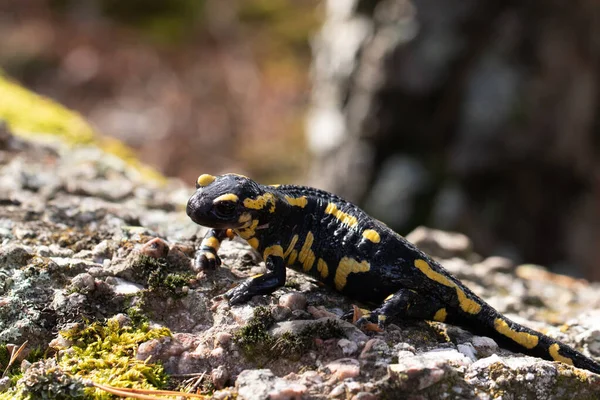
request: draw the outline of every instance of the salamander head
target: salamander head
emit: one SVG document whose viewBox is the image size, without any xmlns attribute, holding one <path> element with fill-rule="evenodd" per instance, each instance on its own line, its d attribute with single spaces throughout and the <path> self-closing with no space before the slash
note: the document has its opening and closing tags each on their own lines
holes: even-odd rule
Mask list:
<svg viewBox="0 0 600 400">
<path fill-rule="evenodd" d="M 253 204 L 253 199 L 260 198 L 265 193 L 261 186 L 247 177 L 235 174 L 228 174 L 217 176 L 203 174 L 197 179 L 195 192 L 188 201 L 186 211 L 188 216 L 197 224 L 218 229 L 235 229 L 247 227 L 253 219 L 258 219 L 258 213 L 264 210 L 245 206 Z"/>
</svg>

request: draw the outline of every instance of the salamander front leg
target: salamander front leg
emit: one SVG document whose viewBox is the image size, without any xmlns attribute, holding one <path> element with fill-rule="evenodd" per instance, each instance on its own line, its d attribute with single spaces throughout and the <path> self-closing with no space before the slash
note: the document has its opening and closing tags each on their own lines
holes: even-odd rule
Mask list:
<svg viewBox="0 0 600 400">
<path fill-rule="evenodd" d="M 278 255 L 269 255 L 265 261 L 268 272 L 265 274 L 258 275 L 250 278 L 224 294 L 225 298 L 229 299 L 229 303 L 233 305 L 246 302 L 256 295 L 263 295 L 271 293 L 285 284 L 286 276 L 286 269 L 283 258 Z"/>
<path fill-rule="evenodd" d="M 194 266 L 197 270 L 214 269 L 221 265 L 221 261 L 217 254 L 220 244 L 228 235 L 227 230 L 223 229 L 222 230 L 216 229 L 210 229 L 204 237 L 196 254 Z"/>
</svg>

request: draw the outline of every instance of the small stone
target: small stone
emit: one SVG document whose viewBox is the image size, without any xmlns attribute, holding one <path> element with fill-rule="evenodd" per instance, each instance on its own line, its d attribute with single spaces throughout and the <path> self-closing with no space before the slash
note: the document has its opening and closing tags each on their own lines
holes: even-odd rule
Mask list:
<svg viewBox="0 0 600 400">
<path fill-rule="evenodd" d="M 345 356 L 349 356 L 355 353 L 358 349 L 358 345 L 354 342 L 351 341 L 347 339 L 340 339 L 337 344 L 342 350 L 342 351 Z"/>
<path fill-rule="evenodd" d="M 92 292 L 95 288 L 95 281 L 93 277 L 88 273 L 82 273 L 77 275 L 71 280 L 71 284 L 76 290 L 84 292 Z"/>
<path fill-rule="evenodd" d="M 309 312 L 315 319 L 326 318 L 335 318 L 339 317 L 335 313 L 325 310 L 323 306 L 316 307 L 312 306 L 308 306 L 307 308 L 307 312 Z"/>
<path fill-rule="evenodd" d="M 472 336 L 471 342 L 473 346 L 476 351 L 479 358 L 484 358 L 489 356 L 497 352 L 499 348 L 498 344 L 492 339 L 488 337 L 484 336 Z"/>
<path fill-rule="evenodd" d="M 343 380 L 347 378 L 354 378 L 360 374 L 360 364 L 358 360 L 350 358 L 342 358 L 334 361 L 326 365 L 326 368 L 330 370 L 336 380 Z"/>
<path fill-rule="evenodd" d="M 238 376 L 235 385 L 238 390 L 238 396 L 245 400 L 263 400 L 268 398 L 271 391 L 274 388 L 275 382 L 278 378 L 268 369 L 260 369 L 256 370 L 243 370 Z"/>
<path fill-rule="evenodd" d="M 11 379 L 8 376 L 0 378 L 0 392 L 4 392 L 5 391 L 10 387 L 11 383 Z"/>
<path fill-rule="evenodd" d="M 107 259 L 112 259 L 113 255 L 112 251 L 107 240 L 103 240 L 95 246 L 92 250 L 92 254 L 95 262 L 100 263 Z"/>
<path fill-rule="evenodd" d="M 278 379 L 275 384 L 275 388 L 269 392 L 269 400 L 287 400 L 296 399 L 300 400 L 307 391 L 308 390 L 306 386 L 302 384 L 296 383 L 290 383 L 282 379 Z"/>
<path fill-rule="evenodd" d="M 483 269 L 487 273 L 511 273 L 515 269 L 515 265 L 513 261 L 507 258 L 498 256 L 492 256 L 483 260 L 477 267 Z"/>
<path fill-rule="evenodd" d="M 338 397 L 344 395 L 346 392 L 346 387 L 345 383 L 341 383 L 332 389 L 329 393 L 329 397 Z"/>
<path fill-rule="evenodd" d="M 13 244 L 0 247 L 0 265 L 6 268 L 18 268 L 27 265 L 28 262 L 33 256 L 30 251 L 27 247 Z"/>
<path fill-rule="evenodd" d="M 466 356 L 473 361 L 476 361 L 477 359 L 476 355 L 476 351 L 474 347 L 471 343 L 466 343 L 462 344 L 458 344 L 457 347 L 458 351 Z"/>
<path fill-rule="evenodd" d="M 219 345 L 220 346 L 226 346 L 230 343 L 232 336 L 230 333 L 226 332 L 220 332 L 216 334 L 215 339 L 215 346 Z"/>
<path fill-rule="evenodd" d="M 223 356 L 224 354 L 224 349 L 221 347 L 217 347 L 211 351 L 211 356 L 217 358 L 219 358 Z"/>
<path fill-rule="evenodd" d="M 454 232 L 448 232 L 422 227 L 418 227 L 406 236 L 407 240 L 429 255 L 444 259 L 448 259 L 454 257 L 466 257 L 472 253 L 472 242 L 466 235 Z"/>
<path fill-rule="evenodd" d="M 287 319 L 291 316 L 292 312 L 291 311 L 288 307 L 280 306 L 278 305 L 272 309 L 271 314 L 275 321 L 278 322 L 283 321 Z"/>
<path fill-rule="evenodd" d="M 304 294 L 296 292 L 291 292 L 293 293 L 288 293 L 281 296 L 279 300 L 279 305 L 284 307 L 288 307 L 291 311 L 298 310 L 303 310 L 306 308 L 307 302 L 306 296 Z"/>
<path fill-rule="evenodd" d="M 163 258 L 167 257 L 169 251 L 169 247 L 166 241 L 159 238 L 155 238 L 143 244 L 139 250 L 139 253 L 153 258 Z"/>
<path fill-rule="evenodd" d="M 113 320 L 117 322 L 121 328 L 129 326 L 132 326 L 132 322 L 130 317 L 122 313 L 119 313 L 110 318 L 110 320 Z"/>
<path fill-rule="evenodd" d="M 352 380 L 347 382 L 346 383 L 346 387 L 350 392 L 355 393 L 359 392 L 361 388 L 361 384 L 358 382 Z"/>
<path fill-rule="evenodd" d="M 222 365 L 221 365 L 211 371 L 211 379 L 214 386 L 218 389 L 223 389 L 226 385 L 226 384 L 229 379 L 229 373 L 226 368 Z"/>
<path fill-rule="evenodd" d="M 377 359 L 382 357 L 388 356 L 390 352 L 390 349 L 386 342 L 377 338 L 368 340 L 364 348 L 359 357 L 361 359 Z"/>
</svg>

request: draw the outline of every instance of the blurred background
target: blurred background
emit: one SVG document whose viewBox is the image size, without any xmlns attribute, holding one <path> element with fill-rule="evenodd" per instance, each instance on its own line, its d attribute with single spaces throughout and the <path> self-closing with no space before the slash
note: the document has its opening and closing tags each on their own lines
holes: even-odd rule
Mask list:
<svg viewBox="0 0 600 400">
<path fill-rule="evenodd" d="M 179 177 L 192 185 L 199 173 L 239 172 L 265 183 L 301 183 L 333 191 L 358 204 L 404 235 L 420 224 L 464 233 L 473 239 L 476 251 L 484 255 L 505 255 L 519 262 L 539 263 L 560 272 L 600 281 L 600 121 L 598 114 L 600 63 L 600 3 L 584 0 L 569 2 L 538 0 L 524 2 L 457 0 L 3 0 L 0 4 L 0 69 L 19 83 L 82 113 L 100 133 L 119 138 L 134 149 L 142 160 L 169 176 Z"/>
</svg>

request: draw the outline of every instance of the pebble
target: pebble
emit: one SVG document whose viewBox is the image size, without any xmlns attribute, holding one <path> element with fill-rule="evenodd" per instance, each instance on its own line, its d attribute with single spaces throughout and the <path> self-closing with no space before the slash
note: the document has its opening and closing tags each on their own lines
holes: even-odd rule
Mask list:
<svg viewBox="0 0 600 400">
<path fill-rule="evenodd" d="M 275 321 L 278 322 L 283 321 L 287 319 L 292 315 L 292 311 L 287 307 L 282 306 L 278 305 L 279 306 L 276 306 L 271 310 L 271 314 Z"/>
<path fill-rule="evenodd" d="M 230 343 L 232 336 L 230 333 L 226 332 L 218 332 L 215 336 L 215 346 L 219 345 L 220 346 L 226 346 Z"/>
<path fill-rule="evenodd" d="M 368 340 L 363 349 L 359 357 L 361 359 L 377 359 L 389 355 L 390 349 L 386 342 L 381 339 L 375 338 Z"/>
<path fill-rule="evenodd" d="M 27 265 L 28 261 L 33 257 L 28 247 L 12 244 L 4 246 L 0 247 L 0 265 L 6 268 L 18 268 Z"/>
<path fill-rule="evenodd" d="M 338 380 L 344 380 L 344 379 L 357 377 L 360 373 L 360 364 L 358 360 L 350 358 L 342 358 L 334 361 L 326 365 L 326 368 L 330 370 L 334 378 Z"/>
<path fill-rule="evenodd" d="M 354 342 L 351 341 L 347 339 L 341 339 L 337 342 L 338 348 L 339 346 L 342 350 L 342 351 L 345 356 L 349 356 L 357 352 L 358 348 L 358 345 Z"/>
<path fill-rule="evenodd" d="M 93 277 L 88 273 L 82 273 L 75 276 L 71 281 L 71 285 L 77 290 L 85 292 L 92 292 L 95 288 L 95 281 Z"/>
<path fill-rule="evenodd" d="M 222 365 L 221 365 L 216 368 L 212 370 L 210 375 L 213 385 L 218 389 L 223 389 L 226 385 L 226 384 L 229 379 L 229 373 L 226 368 Z"/>
<path fill-rule="evenodd" d="M 293 311 L 298 310 L 303 310 L 306 308 L 307 302 L 306 296 L 304 294 L 296 292 L 288 293 L 282 295 L 279 299 L 279 306 L 286 307 Z"/>
<path fill-rule="evenodd" d="M 497 352 L 499 348 L 498 344 L 491 338 L 484 336 L 472 336 L 471 342 L 473 346 L 477 353 L 478 357 L 487 357 Z"/>
<path fill-rule="evenodd" d="M 139 253 L 153 258 L 166 258 L 169 252 L 169 247 L 166 241 L 160 238 L 154 238 L 143 244 L 139 250 Z"/>
</svg>

